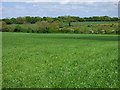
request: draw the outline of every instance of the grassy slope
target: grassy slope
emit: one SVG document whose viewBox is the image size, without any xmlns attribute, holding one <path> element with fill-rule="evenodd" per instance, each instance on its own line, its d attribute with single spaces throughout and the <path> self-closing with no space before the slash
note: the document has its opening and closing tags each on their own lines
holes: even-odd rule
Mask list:
<svg viewBox="0 0 120 90">
<path fill-rule="evenodd" d="M 1 90 L 2 86 L 2 33 L 0 31 L 0 90 Z"/>
<path fill-rule="evenodd" d="M 81 87 L 79 88 L 86 87 L 112 87 L 110 88 L 118 87 L 117 84 L 117 69 L 118 49 L 117 36 L 111 35 L 94 35 L 66 34 L 37 34 L 17 33 L 3 33 L 3 87 L 42 87 L 70 87 Z"/>
</svg>

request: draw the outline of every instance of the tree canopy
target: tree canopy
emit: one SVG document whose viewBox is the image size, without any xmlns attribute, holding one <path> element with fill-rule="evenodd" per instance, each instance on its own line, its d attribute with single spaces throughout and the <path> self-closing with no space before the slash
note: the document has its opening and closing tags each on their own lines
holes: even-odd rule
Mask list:
<svg viewBox="0 0 120 90">
<path fill-rule="evenodd" d="M 23 17 L 11 18 L 5 18 L 1 20 L 5 22 L 8 24 L 20 24 L 29 23 L 33 24 L 39 21 L 45 21 L 52 22 L 56 21 L 63 22 L 68 22 L 69 24 L 69 26 L 71 26 L 70 22 L 79 22 L 94 21 L 118 21 L 118 17 L 114 17 L 104 16 L 100 16 L 86 17 L 83 18 L 75 16 L 65 16 L 51 17 L 34 17 L 27 16 Z"/>
</svg>

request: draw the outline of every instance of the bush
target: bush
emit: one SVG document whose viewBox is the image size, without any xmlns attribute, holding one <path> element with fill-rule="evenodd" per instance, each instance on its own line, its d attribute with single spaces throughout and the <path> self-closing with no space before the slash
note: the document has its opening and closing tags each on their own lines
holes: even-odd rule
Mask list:
<svg viewBox="0 0 120 90">
<path fill-rule="evenodd" d="M 7 31 L 7 25 L 5 21 L 1 21 L 3 22 L 0 22 L 0 25 L 3 32 Z"/>
<path fill-rule="evenodd" d="M 7 25 L 6 27 L 2 28 L 2 32 L 14 32 L 15 28 L 15 26 Z"/>
<path fill-rule="evenodd" d="M 14 32 L 15 28 L 15 26 L 13 25 L 8 25 L 7 28 L 8 32 Z"/>
<path fill-rule="evenodd" d="M 74 27 L 74 33 L 81 33 L 80 28 L 76 27 L 75 29 Z"/>
<path fill-rule="evenodd" d="M 60 30 L 61 33 L 68 33 L 69 31 L 70 30 L 66 27 L 62 28 Z"/>
<path fill-rule="evenodd" d="M 34 24 L 38 27 L 36 31 L 39 33 L 39 32 L 44 33 L 49 33 L 50 31 L 49 26 L 49 22 L 45 21 L 39 21 Z"/>
<path fill-rule="evenodd" d="M 55 22 L 52 22 L 49 26 L 49 31 L 52 33 L 60 32 L 58 31 L 59 29 L 59 23 Z"/>
<path fill-rule="evenodd" d="M 16 25 L 15 30 L 14 28 L 14 32 L 18 32 L 22 31 L 22 29 L 20 25 Z"/>
</svg>

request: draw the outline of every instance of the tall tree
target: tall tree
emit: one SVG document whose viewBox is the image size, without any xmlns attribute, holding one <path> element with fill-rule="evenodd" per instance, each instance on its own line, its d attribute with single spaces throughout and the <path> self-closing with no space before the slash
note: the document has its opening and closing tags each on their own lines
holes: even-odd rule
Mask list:
<svg viewBox="0 0 120 90">
<path fill-rule="evenodd" d="M 20 17 L 16 18 L 17 25 L 18 24 L 22 24 L 26 23 L 26 21 L 25 17 Z"/>
</svg>

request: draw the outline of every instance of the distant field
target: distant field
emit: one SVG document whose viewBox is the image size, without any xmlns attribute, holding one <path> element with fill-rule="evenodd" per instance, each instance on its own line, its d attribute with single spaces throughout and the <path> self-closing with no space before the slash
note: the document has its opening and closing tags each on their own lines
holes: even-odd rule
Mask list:
<svg viewBox="0 0 120 90">
<path fill-rule="evenodd" d="M 90 24 L 91 23 L 91 24 L 115 24 L 115 23 L 118 24 L 118 21 L 87 21 L 87 22 L 79 22 L 79 23 L 82 23 L 82 24 Z M 78 23 L 78 22 L 77 22 Z"/>
<path fill-rule="evenodd" d="M 101 88 L 114 88 L 118 87 L 118 71 L 117 73 L 118 65 L 117 61 L 118 59 L 118 39 L 117 35 L 113 35 L 85 34 L 48 34 L 16 33 L 3 33 L 3 56 L 2 54 L 3 60 L 3 88 L 57 88 L 85 88 L 83 87 L 92 88 L 98 87 Z"/>
<path fill-rule="evenodd" d="M 88 31 L 92 30 L 96 33 L 102 33 L 101 29 L 102 30 L 107 30 L 105 31 L 109 34 L 110 32 L 111 34 L 114 29 L 115 31 L 118 30 L 118 22 L 75 22 L 71 24 L 76 27 L 77 27 L 81 28 L 79 29 L 82 30 L 87 33 L 88 33 Z M 114 34 L 114 33 L 113 32 L 113 34 Z"/>
</svg>

